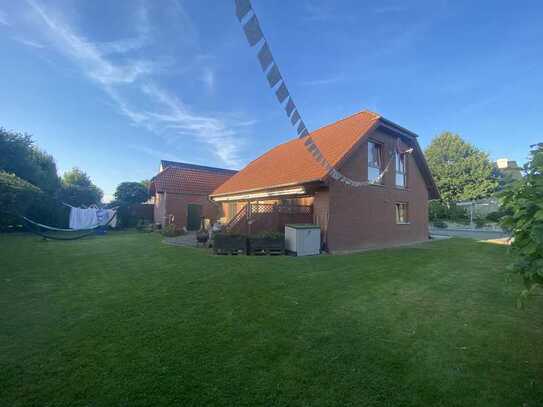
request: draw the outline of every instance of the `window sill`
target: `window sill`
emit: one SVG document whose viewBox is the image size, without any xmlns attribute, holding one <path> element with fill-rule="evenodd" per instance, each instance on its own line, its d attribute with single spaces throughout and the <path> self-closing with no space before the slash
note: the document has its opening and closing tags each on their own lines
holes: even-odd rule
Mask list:
<svg viewBox="0 0 543 407">
<path fill-rule="evenodd" d="M 409 225 L 412 223 L 408 222 L 400 222 L 402 223 L 396 222 L 397 225 Z"/>
<path fill-rule="evenodd" d="M 385 184 L 383 183 L 374 183 L 368 182 L 368 186 L 378 187 L 383 188 L 385 187 Z"/>
<path fill-rule="evenodd" d="M 394 188 L 398 190 L 405 191 L 409 191 L 409 188 L 408 187 L 404 187 L 395 185 Z"/>
</svg>

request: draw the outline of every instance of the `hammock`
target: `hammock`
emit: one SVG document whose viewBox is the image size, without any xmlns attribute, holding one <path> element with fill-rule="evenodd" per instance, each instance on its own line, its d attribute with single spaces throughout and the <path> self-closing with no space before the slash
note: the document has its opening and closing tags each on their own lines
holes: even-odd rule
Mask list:
<svg viewBox="0 0 543 407">
<path fill-rule="evenodd" d="M 29 231 L 38 235 L 45 239 L 60 240 L 76 240 L 95 234 L 100 230 L 103 230 L 112 222 L 116 215 L 115 212 L 106 223 L 97 225 L 87 229 L 70 229 L 58 228 L 42 224 L 34 221 L 24 216 L 20 217 L 25 221 L 25 225 Z"/>
</svg>

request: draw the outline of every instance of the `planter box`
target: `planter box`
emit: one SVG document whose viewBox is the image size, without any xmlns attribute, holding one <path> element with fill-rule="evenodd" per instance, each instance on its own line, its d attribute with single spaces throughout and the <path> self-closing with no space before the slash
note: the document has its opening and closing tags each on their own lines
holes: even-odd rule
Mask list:
<svg viewBox="0 0 543 407">
<path fill-rule="evenodd" d="M 285 242 L 284 237 L 249 237 L 248 242 L 248 246 L 249 254 L 257 255 L 261 254 L 278 255 L 284 254 L 285 250 Z"/>
<path fill-rule="evenodd" d="M 247 252 L 247 237 L 240 235 L 234 235 L 224 234 L 218 233 L 213 236 L 213 250 L 215 254 L 231 254 L 229 255 L 246 254 Z"/>
</svg>

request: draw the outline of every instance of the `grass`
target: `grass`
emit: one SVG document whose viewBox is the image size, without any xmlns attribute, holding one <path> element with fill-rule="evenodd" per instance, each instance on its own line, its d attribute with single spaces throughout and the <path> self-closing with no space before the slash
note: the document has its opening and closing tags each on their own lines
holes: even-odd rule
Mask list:
<svg viewBox="0 0 543 407">
<path fill-rule="evenodd" d="M 113 233 L 108 236 L 70 242 L 45 242 L 29 236 L 0 235 L 0 406 L 37 405 L 223 405 L 228 406 L 289 405 L 426 406 L 539 406 L 543 404 L 543 300 L 534 297 L 525 310 L 516 309 L 515 302 L 521 285 L 504 271 L 509 260 L 506 247 L 459 239 L 439 241 L 411 248 L 393 249 L 346 256 L 324 256 L 308 258 L 276 257 L 217 257 L 198 250 L 164 245 L 155 234 Z"/>
</svg>

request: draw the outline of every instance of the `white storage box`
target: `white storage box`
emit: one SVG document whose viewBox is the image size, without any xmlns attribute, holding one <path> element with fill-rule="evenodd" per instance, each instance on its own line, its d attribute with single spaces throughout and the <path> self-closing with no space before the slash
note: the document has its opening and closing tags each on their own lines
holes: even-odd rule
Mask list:
<svg viewBox="0 0 543 407">
<path fill-rule="evenodd" d="M 314 255 L 320 254 L 320 226 L 312 224 L 290 224 L 285 226 L 285 245 L 287 250 L 295 253 L 299 256 Z"/>
</svg>

